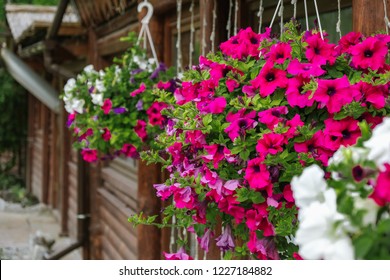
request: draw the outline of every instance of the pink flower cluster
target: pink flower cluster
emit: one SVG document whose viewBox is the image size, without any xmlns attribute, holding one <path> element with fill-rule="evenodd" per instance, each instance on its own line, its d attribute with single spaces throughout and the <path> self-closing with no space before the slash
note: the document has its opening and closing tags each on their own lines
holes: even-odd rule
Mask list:
<svg viewBox="0 0 390 280">
<path fill-rule="evenodd" d="M 201 247 L 207 252 L 211 237 L 222 252 L 236 248 L 235 237 L 240 236 L 241 225 L 245 225 L 247 236 L 244 241 L 251 254 L 260 259 L 279 259 L 287 253 L 279 251 L 286 239 L 287 233 L 280 234 L 283 217 L 279 219 L 270 214 L 272 209 L 297 213 L 289 182 L 307 166 L 314 162 L 326 168 L 329 159 L 340 147 L 354 145 L 362 134 L 359 123 L 364 121 L 373 127 L 382 121 L 384 114 L 389 113 L 389 86 L 388 73 L 390 68 L 386 61 L 388 56 L 390 36 L 379 35 L 366 38 L 358 33 L 351 33 L 344 36 L 338 44 L 332 44 L 315 32 L 306 32 L 298 45 L 294 40 L 280 41 L 271 38 L 269 29 L 265 34 L 256 34 L 248 27 L 220 45 L 222 55 L 214 54 L 211 59 L 200 57 L 200 64 L 191 70 L 202 75 L 182 83 L 174 94 L 177 103 L 169 107 L 174 125 L 166 128 L 166 158 L 169 162 L 167 169 L 171 175 L 167 183 L 155 185 L 158 196 L 163 200 L 173 199 L 175 207 L 191 213 L 194 224 L 203 224 L 205 229 L 198 237 Z M 220 236 L 214 236 L 216 223 L 207 219 L 207 213 L 216 207 L 220 213 L 224 230 Z M 290 235 L 296 227 L 297 220 L 293 218 Z M 381 180 L 389 180 L 384 174 Z"/>
</svg>

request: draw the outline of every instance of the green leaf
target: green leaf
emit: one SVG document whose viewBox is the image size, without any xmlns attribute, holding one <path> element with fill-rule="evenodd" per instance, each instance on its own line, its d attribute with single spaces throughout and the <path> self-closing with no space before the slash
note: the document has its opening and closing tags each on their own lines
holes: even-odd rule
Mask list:
<svg viewBox="0 0 390 280">
<path fill-rule="evenodd" d="M 355 258 L 358 259 L 364 259 L 367 254 L 370 250 L 373 245 L 374 241 L 371 236 L 366 235 L 362 235 L 364 236 L 361 236 L 354 241 L 355 254 Z"/>
</svg>

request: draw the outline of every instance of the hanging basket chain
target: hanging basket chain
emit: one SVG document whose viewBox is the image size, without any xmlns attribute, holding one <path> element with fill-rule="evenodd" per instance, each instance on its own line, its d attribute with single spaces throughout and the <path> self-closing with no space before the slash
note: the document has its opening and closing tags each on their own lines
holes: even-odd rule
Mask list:
<svg viewBox="0 0 390 280">
<path fill-rule="evenodd" d="M 234 35 L 237 35 L 238 29 L 237 31 L 238 27 L 238 17 L 239 5 L 238 0 L 236 0 L 235 3 L 235 11 L 234 26 Z"/>
<path fill-rule="evenodd" d="M 211 46 L 212 52 L 215 52 L 215 43 L 216 29 L 217 9 L 217 2 L 218 1 L 214 0 L 213 14 L 212 31 L 211 36 L 210 34 Z"/>
<path fill-rule="evenodd" d="M 280 32 L 280 36 L 282 36 L 284 29 L 284 4 L 282 0 L 281 3 L 281 4 L 279 12 L 280 20 L 281 18 L 280 25 L 281 30 Z"/>
<path fill-rule="evenodd" d="M 291 0 L 291 3 L 293 6 L 294 7 L 293 18 L 296 19 L 297 11 L 297 0 Z"/>
<path fill-rule="evenodd" d="M 229 39 L 231 36 L 231 21 L 233 5 L 233 0 L 229 0 L 229 10 L 227 24 L 226 29 L 228 34 L 227 35 Z"/>
<path fill-rule="evenodd" d="M 272 18 L 269 28 L 272 28 L 273 24 L 277 14 L 278 14 L 279 8 L 281 4 L 282 0 L 279 0 L 279 1 L 275 10 L 275 12 Z"/>
<path fill-rule="evenodd" d="M 153 14 L 153 5 L 146 0 L 145 1 L 140 3 L 137 8 L 138 12 L 141 12 L 143 8 L 147 8 L 147 13 L 145 17 L 141 20 L 141 24 L 142 24 L 137 42 L 138 46 L 142 37 L 143 39 L 143 46 L 146 51 L 147 47 L 147 43 L 149 40 L 149 44 L 157 67 L 159 64 L 155 48 L 151 34 L 149 27 L 149 23 L 151 18 Z"/>
<path fill-rule="evenodd" d="M 308 13 L 307 4 L 307 0 L 304 0 L 304 6 L 305 14 L 306 26 L 306 30 L 309 31 L 309 24 Z"/>
</svg>

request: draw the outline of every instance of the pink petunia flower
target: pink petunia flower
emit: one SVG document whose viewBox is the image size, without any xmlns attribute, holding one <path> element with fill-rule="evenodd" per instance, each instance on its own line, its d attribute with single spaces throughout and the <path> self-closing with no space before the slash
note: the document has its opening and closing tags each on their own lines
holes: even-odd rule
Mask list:
<svg viewBox="0 0 390 280">
<path fill-rule="evenodd" d="M 182 105 L 191 101 L 194 101 L 198 96 L 198 94 L 199 84 L 194 84 L 191 82 L 183 82 L 181 87 L 179 87 L 175 90 L 174 95 L 175 98 L 178 105 Z"/>
<path fill-rule="evenodd" d="M 302 63 L 297 60 L 299 59 L 293 59 L 289 64 L 287 68 L 287 72 L 292 75 L 298 75 L 304 78 L 317 77 L 321 76 L 326 73 L 326 71 L 322 69 L 320 65 L 319 64 L 307 63 Z"/>
<path fill-rule="evenodd" d="M 83 133 L 80 137 L 79 135 L 78 141 L 80 142 L 87 139 L 88 137 L 93 135 L 94 133 L 92 128 L 88 128 L 85 133 Z"/>
<path fill-rule="evenodd" d="M 385 165 L 384 163 L 384 170 L 379 173 L 374 189 L 374 190 L 371 196 L 374 200 L 379 206 L 384 206 L 388 203 L 390 203 L 390 164 L 386 163 Z"/>
<path fill-rule="evenodd" d="M 266 165 L 262 163 L 264 162 L 262 158 L 254 158 L 256 159 L 249 160 L 248 163 L 247 167 L 245 171 L 245 174 L 244 178 L 248 181 L 249 187 L 258 190 L 267 190 L 268 196 L 272 195 L 272 185 L 269 172 Z"/>
<path fill-rule="evenodd" d="M 132 97 L 134 97 L 139 94 L 143 93 L 146 89 L 146 87 L 144 83 L 141 83 L 140 87 L 137 89 L 131 92 L 130 95 Z"/>
<path fill-rule="evenodd" d="M 76 113 L 72 113 L 74 114 L 69 114 L 68 117 L 66 125 L 68 128 L 72 125 L 76 117 Z"/>
<path fill-rule="evenodd" d="M 351 53 L 352 48 L 356 45 L 360 43 L 362 40 L 362 34 L 359 32 L 350 32 L 341 37 L 341 38 L 338 43 L 338 44 L 340 48 L 340 53 Z"/>
<path fill-rule="evenodd" d="M 109 141 L 111 138 L 111 133 L 109 129 L 108 128 L 104 128 L 103 130 L 102 137 L 104 141 Z"/>
<path fill-rule="evenodd" d="M 310 78 L 305 78 L 302 76 L 296 76 L 289 80 L 288 86 L 286 92 L 286 97 L 288 102 L 290 106 L 295 107 L 303 108 L 306 107 L 310 107 L 314 104 L 314 100 L 312 97 L 312 91 L 306 91 L 304 92 L 303 88 L 305 84 L 310 82 Z"/>
<path fill-rule="evenodd" d="M 248 248 L 250 252 L 256 254 L 257 258 L 261 260 L 278 260 L 280 259 L 275 241 L 271 238 L 266 238 L 258 239 L 256 232 L 257 231 L 250 231 L 249 237 L 249 241 L 247 244 Z"/>
<path fill-rule="evenodd" d="M 218 169 L 219 163 L 223 160 L 230 157 L 231 155 L 231 151 L 226 147 L 221 145 L 215 144 L 211 145 L 205 145 L 204 148 L 207 153 L 207 155 L 202 156 L 206 163 L 211 162 L 209 161 L 213 162 L 214 169 Z"/>
<path fill-rule="evenodd" d="M 261 97 L 265 97 L 275 92 L 276 88 L 287 88 L 288 80 L 286 76 L 286 72 L 280 69 L 274 68 L 273 63 L 266 63 L 261 70 L 259 74 L 255 79 L 250 82 L 253 87 L 259 90 Z"/>
<path fill-rule="evenodd" d="M 369 68 L 373 70 L 377 70 L 384 66 L 387 53 L 388 53 L 388 48 L 385 42 L 378 39 L 374 37 L 369 37 L 362 42 L 358 44 L 353 47 L 351 52 L 352 56 L 352 63 L 355 67 L 359 67 L 363 69 Z"/>
<path fill-rule="evenodd" d="M 353 86 L 357 93 L 354 97 L 355 101 L 356 101 L 360 102 L 364 107 L 366 104 L 366 102 L 370 103 L 376 109 L 383 109 L 386 103 L 386 98 L 389 96 L 386 93 L 384 86 L 374 86 L 368 83 L 361 81 L 360 82 L 356 84 Z"/>
<path fill-rule="evenodd" d="M 184 248 L 182 247 L 175 253 L 169 253 L 163 252 L 164 256 L 166 260 L 193 260 L 193 258 L 186 253 L 185 252 Z"/>
<path fill-rule="evenodd" d="M 358 125 L 358 121 L 350 117 L 337 121 L 332 118 L 330 118 L 324 121 L 325 125 L 324 134 L 330 136 L 332 140 L 336 142 L 340 146 L 350 146 L 356 144 L 357 140 L 361 135 L 360 129 Z"/>
<path fill-rule="evenodd" d="M 186 131 L 185 134 L 185 143 L 189 143 L 190 145 L 196 149 L 200 149 L 204 147 L 207 143 L 206 141 L 205 134 L 200 130 L 194 130 L 192 131 Z"/>
<path fill-rule="evenodd" d="M 324 65 L 328 63 L 328 62 L 332 65 L 335 61 L 336 60 L 335 51 L 335 46 L 334 44 L 330 44 L 326 41 L 328 40 L 324 40 L 317 34 L 310 36 L 305 40 L 308 45 L 305 53 L 307 58 L 311 63 L 319 65 Z"/>
<path fill-rule="evenodd" d="M 266 125 L 268 129 L 273 130 L 278 124 L 284 120 L 285 119 L 281 117 L 287 114 L 289 109 L 285 106 L 278 106 L 280 107 L 275 107 L 270 109 L 259 112 L 258 116 L 259 118 L 259 122 L 264 124 Z"/>
<path fill-rule="evenodd" d="M 139 153 L 137 151 L 136 147 L 131 144 L 124 144 L 121 150 L 121 153 L 125 155 L 126 157 L 133 158 L 137 158 L 139 157 Z"/>
<path fill-rule="evenodd" d="M 193 195 L 191 187 L 188 186 L 183 188 L 178 186 L 179 185 L 175 185 L 171 187 L 171 188 L 173 192 L 173 199 L 175 203 L 175 207 L 176 207 L 180 209 L 186 208 L 187 209 L 192 209 L 194 205 L 195 201 L 195 199 Z"/>
<path fill-rule="evenodd" d="M 135 133 L 139 136 L 144 143 L 148 137 L 146 129 L 147 123 L 143 120 L 137 120 L 137 123 L 135 127 L 134 128 Z"/>
<path fill-rule="evenodd" d="M 280 42 L 272 46 L 269 52 L 268 54 L 267 52 L 266 58 L 271 62 L 279 64 L 283 64 L 286 59 L 291 59 L 292 51 L 290 44 L 284 42 Z"/>
<path fill-rule="evenodd" d="M 318 87 L 314 94 L 313 99 L 318 102 L 319 102 L 321 107 L 326 107 L 329 113 L 336 113 L 340 111 L 343 106 L 350 103 L 353 99 L 356 94 L 356 90 L 352 87 L 351 87 L 348 79 L 345 75 L 341 78 L 329 80 L 318 79 Z"/>
<path fill-rule="evenodd" d="M 81 150 L 81 154 L 82 156 L 84 161 L 89 162 L 96 162 L 98 159 L 98 151 L 94 149 L 87 149 L 89 148 Z"/>
<path fill-rule="evenodd" d="M 326 141 L 323 131 L 319 130 L 314 134 L 312 138 L 304 142 L 300 143 L 294 143 L 294 148 L 297 153 L 311 153 L 312 157 L 316 160 L 320 161 L 324 166 L 327 166 L 329 158 L 333 155 L 333 151 L 335 151 L 338 147 L 333 145 L 333 143 L 329 141 Z"/>
<path fill-rule="evenodd" d="M 226 81 L 226 85 L 228 90 L 230 93 L 234 91 L 234 88 L 235 90 L 238 86 L 239 88 L 239 83 L 235 80 L 231 79 L 227 79 Z"/>
<path fill-rule="evenodd" d="M 197 107 L 200 112 L 205 113 L 220 114 L 224 111 L 227 104 L 225 97 L 216 97 L 218 98 L 213 98 L 207 99 L 203 101 L 197 103 Z"/>
<path fill-rule="evenodd" d="M 161 113 L 161 112 L 163 109 L 168 107 L 168 105 L 167 104 L 163 102 L 159 102 L 155 101 L 146 112 L 148 116 L 149 120 L 149 123 L 154 126 L 157 125 L 162 126 L 166 119 Z"/>
<path fill-rule="evenodd" d="M 242 135 L 245 135 L 246 131 L 246 130 L 253 129 L 257 124 L 257 123 L 254 119 L 256 115 L 255 111 L 248 112 L 250 113 L 245 114 L 246 109 L 244 108 L 235 113 L 229 112 L 226 118 L 227 121 L 231 123 L 224 131 L 228 134 L 229 138 L 233 141 L 238 137 Z"/>
<path fill-rule="evenodd" d="M 278 153 L 283 151 L 283 145 L 287 144 L 287 142 L 284 136 L 276 133 L 266 133 L 264 134 L 263 134 L 262 138 L 258 140 L 258 142 L 256 146 L 256 150 L 260 157 L 260 158 L 265 159 L 268 154 L 274 155 Z"/>
<path fill-rule="evenodd" d="M 101 107 L 104 113 L 105 114 L 109 114 L 110 110 L 111 112 L 112 105 L 112 101 L 109 99 L 105 99 L 103 104 L 102 107 Z"/>
<path fill-rule="evenodd" d="M 152 186 L 156 189 L 157 197 L 159 197 L 164 201 L 168 199 L 173 193 L 171 186 L 168 186 L 164 184 L 155 184 Z"/>
</svg>

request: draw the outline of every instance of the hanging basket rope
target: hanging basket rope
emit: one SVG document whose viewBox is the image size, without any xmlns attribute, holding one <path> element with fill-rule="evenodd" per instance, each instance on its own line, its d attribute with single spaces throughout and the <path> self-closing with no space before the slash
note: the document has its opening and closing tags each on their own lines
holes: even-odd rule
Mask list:
<svg viewBox="0 0 390 280">
<path fill-rule="evenodd" d="M 153 57 L 156 63 L 156 67 L 159 64 L 155 48 L 149 27 L 150 20 L 153 14 L 153 5 L 146 0 L 145 1 L 138 4 L 137 11 L 140 13 L 144 7 L 145 8 L 147 9 L 147 13 L 141 21 L 141 25 L 142 24 L 138 39 L 137 44 L 140 44 L 141 38 L 143 38 L 143 47 L 146 51 L 147 47 L 147 42 L 149 42 Z"/>
</svg>

